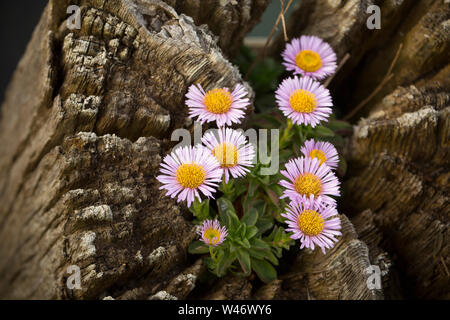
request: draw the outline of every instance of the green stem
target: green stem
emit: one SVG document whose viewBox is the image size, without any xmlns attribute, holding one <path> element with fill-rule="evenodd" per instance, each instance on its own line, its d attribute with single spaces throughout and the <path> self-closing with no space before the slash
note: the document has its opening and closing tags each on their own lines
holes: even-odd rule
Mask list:
<svg viewBox="0 0 450 320">
<path fill-rule="evenodd" d="M 304 143 L 306 139 L 305 138 L 304 132 L 302 131 L 304 131 L 304 127 L 302 126 L 301 125 L 299 132 L 300 138 L 302 143 Z"/>
<path fill-rule="evenodd" d="M 284 145 L 284 144 L 288 138 L 289 137 L 289 133 L 293 126 L 293 123 L 291 119 L 287 119 L 287 125 L 285 129 L 284 130 L 283 135 L 280 140 L 280 147 L 281 149 Z"/>
<path fill-rule="evenodd" d="M 217 260 L 213 249 L 214 247 L 210 245 L 209 248 L 210 255 L 213 261 L 216 262 L 217 262 Z"/>
</svg>

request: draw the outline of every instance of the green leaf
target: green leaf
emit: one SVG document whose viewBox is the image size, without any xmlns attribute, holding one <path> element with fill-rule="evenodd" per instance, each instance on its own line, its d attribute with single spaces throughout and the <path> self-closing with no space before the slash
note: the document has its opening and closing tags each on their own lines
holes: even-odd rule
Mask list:
<svg viewBox="0 0 450 320">
<path fill-rule="evenodd" d="M 251 257 L 253 257 L 257 259 L 261 259 L 261 260 L 265 259 L 266 256 L 270 250 L 259 250 L 252 247 L 252 248 L 249 249 L 249 253 Z"/>
<path fill-rule="evenodd" d="M 279 249 L 283 248 L 287 250 L 293 243 L 295 242 L 291 239 L 289 234 L 285 232 L 284 228 L 276 226 L 268 236 L 264 238 L 264 241 L 268 243 L 271 247 L 275 249 L 279 248 Z"/>
<path fill-rule="evenodd" d="M 255 225 L 258 229 L 258 234 L 262 234 L 268 230 L 272 228 L 273 224 L 273 219 L 272 215 L 268 212 L 265 212 L 265 208 L 263 211 L 258 211 L 260 212 L 258 220 Z"/>
<path fill-rule="evenodd" d="M 313 129 L 312 133 L 316 138 L 321 137 L 333 137 L 335 134 L 332 130 L 323 126 L 317 126 Z"/>
<path fill-rule="evenodd" d="M 256 208 L 252 208 L 244 214 L 241 220 L 241 222 L 245 223 L 248 226 L 254 226 L 258 219 L 258 212 Z"/>
<path fill-rule="evenodd" d="M 230 231 L 236 230 L 239 226 L 240 224 L 239 219 L 236 214 L 233 205 L 230 200 L 222 197 L 217 200 L 217 202 L 219 210 L 219 215 L 222 221 L 225 225 Z"/>
<path fill-rule="evenodd" d="M 225 183 L 223 180 L 222 182 L 219 186 L 219 190 L 223 192 L 225 197 L 231 200 L 232 200 L 236 197 L 235 196 L 234 180 L 230 179 L 228 183 Z"/>
<path fill-rule="evenodd" d="M 261 239 L 257 238 L 252 238 L 250 241 L 250 242 L 252 249 L 259 250 L 269 250 L 270 252 L 270 247 L 266 242 Z"/>
<path fill-rule="evenodd" d="M 248 197 L 253 198 L 255 195 L 258 188 L 259 187 L 258 180 L 254 179 L 252 179 L 249 184 L 248 189 Z"/>
<path fill-rule="evenodd" d="M 241 223 L 235 233 L 236 233 L 236 234 L 240 239 L 244 239 L 245 238 L 246 230 L 246 225 Z"/>
<path fill-rule="evenodd" d="M 336 120 L 332 119 L 327 123 L 327 127 L 336 132 L 343 133 L 351 133 L 353 130 L 353 126 L 348 122 L 340 120 Z"/>
<path fill-rule="evenodd" d="M 265 256 L 265 260 L 266 258 L 271 264 L 272 262 L 272 264 L 277 266 L 278 264 L 278 260 L 276 256 L 274 255 L 272 251 L 271 251 Z"/>
<path fill-rule="evenodd" d="M 236 241 L 239 245 L 245 248 L 249 249 L 251 246 L 248 240 L 246 239 L 242 239 L 244 240 L 240 240 Z"/>
<path fill-rule="evenodd" d="M 280 206 L 279 197 L 274 190 L 271 189 L 267 187 L 264 188 L 269 198 L 275 206 L 279 209 L 280 209 Z"/>
<path fill-rule="evenodd" d="M 237 251 L 237 258 L 241 267 L 246 276 L 250 275 L 251 271 L 251 264 L 249 252 L 240 248 Z"/>
<path fill-rule="evenodd" d="M 256 259 L 251 259 L 251 264 L 252 268 L 256 273 L 261 280 L 266 283 L 269 283 L 277 278 L 277 274 L 276 271 L 272 265 L 268 262 L 264 260 Z"/>
<path fill-rule="evenodd" d="M 236 255 L 235 254 L 228 251 L 225 251 L 222 257 L 220 257 L 218 262 L 217 263 L 216 272 L 217 276 L 221 277 L 222 276 L 226 274 L 227 270 L 232 264 L 236 259 Z"/>
<path fill-rule="evenodd" d="M 246 180 L 242 179 L 240 180 L 238 180 L 235 184 L 235 198 L 239 197 L 240 196 L 245 192 L 247 191 L 247 185 L 248 184 L 241 182 Z"/>
<path fill-rule="evenodd" d="M 255 226 L 248 226 L 246 232 L 245 237 L 246 239 L 250 239 L 254 237 L 257 234 L 258 230 Z"/>
<path fill-rule="evenodd" d="M 201 254 L 208 253 L 209 251 L 209 249 L 207 245 L 206 245 L 202 242 L 198 240 L 194 241 L 190 244 L 188 249 L 189 253 L 194 254 Z"/>
<path fill-rule="evenodd" d="M 209 199 L 206 199 L 200 202 L 196 197 L 193 203 L 189 208 L 190 212 L 200 221 L 202 221 L 210 217 L 209 215 L 209 211 L 210 207 Z"/>
</svg>

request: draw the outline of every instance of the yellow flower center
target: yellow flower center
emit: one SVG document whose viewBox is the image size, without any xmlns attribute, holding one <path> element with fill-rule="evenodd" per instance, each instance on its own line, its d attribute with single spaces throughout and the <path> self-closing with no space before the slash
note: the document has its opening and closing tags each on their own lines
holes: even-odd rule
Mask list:
<svg viewBox="0 0 450 320">
<path fill-rule="evenodd" d="M 300 175 L 294 182 L 294 186 L 297 192 L 301 195 L 309 197 L 311 194 L 315 196 L 313 197 L 317 197 L 321 194 L 322 184 L 319 178 L 312 174 L 307 173 L 307 174 Z"/>
<path fill-rule="evenodd" d="M 204 231 L 204 236 L 208 241 L 209 239 L 210 244 L 214 244 L 213 245 L 219 242 L 220 240 L 221 235 L 219 231 L 219 230 L 211 228 L 208 229 Z"/>
<path fill-rule="evenodd" d="M 212 113 L 217 114 L 222 114 L 227 112 L 231 107 L 232 101 L 233 103 L 233 98 L 230 92 L 222 88 L 220 89 L 213 89 L 207 92 L 204 98 L 203 102 L 207 110 Z"/>
<path fill-rule="evenodd" d="M 322 61 L 320 55 L 316 52 L 309 50 L 304 50 L 299 52 L 296 56 L 296 63 L 299 68 L 307 72 L 314 72 L 318 70 L 322 67 Z"/>
<path fill-rule="evenodd" d="M 212 150 L 212 153 L 215 157 L 221 166 L 222 167 L 234 167 L 237 163 L 238 151 L 236 146 L 232 144 L 228 143 L 222 143 L 218 145 Z"/>
<path fill-rule="evenodd" d="M 201 165 L 192 163 L 190 164 L 183 164 L 179 166 L 176 172 L 176 178 L 180 185 L 186 188 L 196 188 L 202 184 L 205 180 L 206 176 L 206 171 Z"/>
<path fill-rule="evenodd" d="M 321 215 L 317 212 L 313 210 L 305 210 L 298 216 L 298 227 L 305 235 L 310 236 L 316 236 L 321 233 L 324 228 L 324 220 Z"/>
<path fill-rule="evenodd" d="M 297 112 L 305 113 L 309 113 L 315 110 L 317 106 L 317 101 L 315 97 L 315 95 L 308 91 L 303 89 L 297 89 L 290 95 L 289 99 L 290 105 L 293 110 Z"/>
<path fill-rule="evenodd" d="M 312 158 L 318 158 L 320 161 L 320 165 L 321 165 L 326 162 L 327 159 L 324 152 L 322 150 L 314 149 L 310 152 L 309 157 Z"/>
</svg>

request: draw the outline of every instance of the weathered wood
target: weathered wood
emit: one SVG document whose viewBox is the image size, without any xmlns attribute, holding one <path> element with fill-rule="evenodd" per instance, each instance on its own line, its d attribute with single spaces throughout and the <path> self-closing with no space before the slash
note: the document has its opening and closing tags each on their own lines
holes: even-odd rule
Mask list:
<svg viewBox="0 0 450 320">
<path fill-rule="evenodd" d="M 230 56 L 234 55 L 237 51 L 242 43 L 244 37 L 259 21 L 264 11 L 270 2 L 270 0 L 203 0 L 197 1 L 175 0 L 164 0 L 169 4 L 179 13 L 183 13 L 193 18 L 196 25 L 206 24 L 213 33 L 218 36 L 218 44 L 224 53 Z"/>
<path fill-rule="evenodd" d="M 381 273 L 382 289 L 384 298 L 388 300 L 393 299 L 397 300 L 406 298 L 407 296 L 403 287 L 402 288 L 400 277 L 401 271 L 390 255 L 383 247 L 385 242 L 385 238 L 381 230 L 376 225 L 372 211 L 368 209 L 352 217 L 352 222 L 360 239 L 366 243 L 369 250 L 369 257 L 371 265 L 379 267 L 380 273 Z"/>
<path fill-rule="evenodd" d="M 392 69 L 393 76 L 391 80 L 384 85 L 367 106 L 364 114 L 371 110 L 374 104 L 378 103 L 381 99 L 399 86 L 408 86 L 418 81 L 428 74 L 433 74 L 445 66 L 450 59 L 450 32 L 449 28 L 450 10 L 450 5 L 444 1 L 434 0 L 415 1 L 404 1 L 405 5 L 415 3 L 402 15 L 401 19 L 397 19 L 398 23 L 391 36 L 378 39 L 360 65 L 358 75 L 352 79 L 352 97 L 347 98 L 350 103 L 356 103 L 368 96 L 381 81 L 389 68 L 401 44 L 402 46 L 397 60 Z M 383 24 L 381 30 L 390 27 Z M 403 8 L 400 6 L 398 11 Z"/>
<path fill-rule="evenodd" d="M 2 204 L 0 211 L 0 292 L 1 298 L 100 298 L 106 296 L 119 297 L 134 289 L 143 291 L 146 297 L 155 294 L 187 267 L 185 258 L 187 246 L 195 236 L 193 227 L 185 213 L 174 201 L 163 196 L 155 179 L 162 156 L 167 154 L 171 129 L 191 126 L 184 103 L 184 96 L 190 84 L 197 82 L 208 88 L 215 86 L 233 86 L 242 82 L 239 71 L 224 58 L 208 28 L 198 28 L 188 16 L 178 14 L 172 7 L 161 1 L 93 1 L 79 1 L 82 12 L 81 30 L 69 30 L 65 20 L 68 1 L 50 1 L 44 12 L 10 85 L 3 105 L 0 127 L 0 197 Z M 82 290 L 69 290 L 66 285 L 67 267 L 74 264 L 81 268 Z"/>
<path fill-rule="evenodd" d="M 374 223 L 383 233 L 383 245 L 398 257 L 398 263 L 408 282 L 413 288 L 415 296 L 425 298 L 448 298 L 449 276 L 448 270 L 449 260 L 449 208 L 448 204 L 449 127 L 450 98 L 447 73 L 447 83 L 441 82 L 427 81 L 422 85 L 413 85 L 407 88 L 400 87 L 385 98 L 374 108 L 374 112 L 355 127 L 355 133 L 348 150 L 351 163 L 350 167 L 354 169 L 344 186 L 346 193 L 345 204 L 355 210 L 372 209 Z"/>
<path fill-rule="evenodd" d="M 445 1 L 432 0 L 416 1 L 356 1 L 304 0 L 292 14 L 287 31 L 290 38 L 304 34 L 316 35 L 329 42 L 341 60 L 348 53 L 350 58 L 332 81 L 330 87 L 336 105 L 345 115 L 366 99 L 351 119 L 366 115 L 357 125 L 353 137 L 347 146 L 345 156 L 349 160 L 347 181 L 343 185 L 344 198 L 341 204 L 355 225 L 360 236 L 369 246 L 371 263 L 375 264 L 382 259 L 387 260 L 380 264 L 392 265 L 384 282 L 386 298 L 414 297 L 427 298 L 449 298 L 448 228 L 449 224 L 448 189 L 449 139 L 449 52 L 450 34 L 448 26 L 450 7 Z M 369 30 L 366 25 L 369 14 L 366 10 L 373 3 L 381 8 L 381 29 Z M 278 55 L 284 46 L 281 36 L 273 46 L 272 53 Z M 380 86 L 387 73 L 392 75 Z"/>
<path fill-rule="evenodd" d="M 68 30 L 66 24 L 68 1 L 52 0 L 45 10 L 24 56 L 18 66 L 1 109 L 0 136 L 0 292 L 0 298 L 153 299 L 207 298 L 213 299 L 372 299 L 408 297 L 449 298 L 448 206 L 449 124 L 448 7 L 441 1 L 426 0 L 415 6 L 407 1 L 304 1 L 290 19 L 288 35 L 315 34 L 330 42 L 340 58 L 350 52 L 351 58 L 332 81 L 331 89 L 339 107 L 348 111 L 372 92 L 389 67 L 401 42 L 404 46 L 393 69 L 394 77 L 361 111 L 368 116 L 359 122 L 344 152 L 350 162 L 341 205 L 356 227 L 342 214 L 343 237 L 327 254 L 302 250 L 275 282 L 261 286 L 251 278 L 225 277 L 206 290 L 195 291 L 206 270 L 200 259 L 192 264 L 186 257 L 187 246 L 196 235 L 186 208 L 163 196 L 155 179 L 161 159 L 171 148 L 169 136 L 173 129 L 193 127 L 183 101 L 189 85 L 198 82 L 208 89 L 217 86 L 232 86 L 243 81 L 238 70 L 225 59 L 221 49 L 232 56 L 246 33 L 259 18 L 268 1 L 213 1 L 204 6 L 206 1 L 110 0 L 78 0 L 83 16 L 81 30 Z M 366 29 L 366 6 L 373 3 L 381 5 L 383 29 L 375 31 Z M 373 263 L 383 268 L 383 290 L 368 290 L 366 270 Z M 66 287 L 67 269 L 71 264 L 81 267 L 81 290 L 71 290 Z M 280 52 L 280 42 L 271 50 Z"/>
</svg>

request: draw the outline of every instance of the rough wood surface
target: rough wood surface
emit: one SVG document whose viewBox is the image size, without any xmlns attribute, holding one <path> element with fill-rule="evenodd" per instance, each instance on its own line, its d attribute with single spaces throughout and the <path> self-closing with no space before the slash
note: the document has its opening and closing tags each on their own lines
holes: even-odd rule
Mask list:
<svg viewBox="0 0 450 320">
<path fill-rule="evenodd" d="M 66 25 L 68 1 L 52 0 L 45 10 L 14 76 L 1 109 L 0 136 L 0 298 L 147 299 L 173 299 L 192 298 L 215 299 L 370 299 L 411 297 L 430 298 L 449 298 L 449 208 L 448 204 L 449 126 L 448 6 L 442 1 L 424 0 L 417 6 L 408 1 L 358 1 L 304 0 L 291 17 L 288 29 L 291 37 L 305 33 L 319 35 L 331 43 L 341 59 L 348 52 L 352 57 L 334 78 L 331 88 L 341 110 L 348 111 L 371 93 L 387 70 L 401 42 L 403 47 L 393 71 L 395 76 L 360 112 L 367 117 L 358 123 L 345 151 L 349 164 L 343 199 L 340 204 L 354 225 L 342 214 L 344 236 L 330 253 L 302 251 L 294 256 L 289 267 L 281 272 L 278 280 L 266 285 L 250 279 L 227 276 L 206 289 L 202 283 L 206 270 L 201 261 L 187 256 L 187 246 L 196 235 L 187 209 L 164 197 L 155 178 L 161 159 L 171 148 L 170 134 L 174 128 L 193 128 L 183 102 L 188 86 L 197 82 L 208 89 L 217 86 L 232 86 L 243 81 L 237 69 L 228 62 L 221 49 L 232 56 L 244 35 L 259 18 L 268 1 L 211 1 L 210 11 L 202 11 L 204 1 L 112 0 L 77 0 L 83 13 L 81 30 L 68 30 Z M 365 5 L 380 4 L 385 25 L 378 31 L 367 31 Z M 368 290 L 366 270 L 371 263 L 382 267 L 383 290 Z M 66 287 L 67 267 L 75 264 L 81 268 L 81 290 L 71 290 Z M 281 45 L 277 41 L 271 52 L 279 52 Z"/>
<path fill-rule="evenodd" d="M 0 166 L 1 200 L 3 205 L 0 212 L 0 298 L 30 298 L 179 299 L 191 297 L 217 299 L 274 298 L 263 288 L 256 290 L 248 279 L 227 276 L 205 292 L 193 291 L 206 271 L 200 259 L 192 264 L 187 258 L 187 246 L 196 235 L 186 208 L 163 196 L 155 179 L 161 158 L 171 148 L 167 138 L 173 128 L 191 127 L 183 101 L 188 85 L 198 81 L 207 88 L 214 86 L 233 86 L 242 80 L 237 70 L 223 56 L 207 26 L 197 27 L 191 18 L 177 13 L 170 3 L 180 12 L 191 13 L 197 22 L 206 23 L 220 31 L 218 44 L 233 50 L 267 3 L 263 1 L 235 3 L 215 2 L 215 14 L 205 15 L 196 8 L 198 16 L 188 10 L 198 7 L 198 2 L 119 0 L 113 1 L 81 1 L 82 25 L 80 30 L 68 30 L 65 23 L 67 2 L 51 1 L 44 12 L 27 50 L 17 69 L 3 105 L 0 132 L 1 159 Z M 369 264 L 367 247 L 355 237 L 349 222 L 345 220 L 345 239 L 328 255 L 311 255 L 301 263 L 302 268 L 330 268 L 323 275 L 325 283 L 315 274 L 309 279 L 314 298 L 374 298 L 367 290 L 362 269 Z M 81 267 L 81 290 L 71 290 L 66 286 L 67 268 L 70 264 Z M 231 8 L 233 13 L 226 22 L 233 30 L 219 28 Z M 350 287 L 343 294 L 335 292 L 344 284 Z M 309 298 L 292 293 L 288 298 Z"/>
<path fill-rule="evenodd" d="M 449 170 L 449 123 L 450 99 L 448 83 L 428 81 L 423 85 L 413 85 L 407 88 L 401 87 L 383 99 L 368 118 L 362 119 L 356 127 L 354 136 L 349 147 L 349 157 L 353 171 L 344 186 L 347 196 L 344 203 L 356 210 L 371 209 L 375 225 L 383 231 L 383 245 L 397 256 L 400 267 L 405 274 L 405 281 L 413 288 L 414 296 L 426 298 L 448 298 L 450 276 L 448 272 L 449 258 Z"/>
<path fill-rule="evenodd" d="M 304 0 L 291 15 L 287 29 L 289 37 L 311 34 L 321 37 L 330 43 L 341 60 L 347 52 L 351 57 L 333 79 L 330 86 L 335 103 L 344 114 L 349 113 L 364 100 L 368 99 L 351 118 L 355 121 L 360 116 L 365 116 L 355 127 L 354 135 L 347 146 L 345 157 L 349 160 L 347 181 L 343 185 L 344 198 L 341 204 L 370 250 L 370 259 L 373 264 L 390 266 L 384 281 L 385 298 L 449 298 L 449 207 L 448 203 L 449 128 L 450 85 L 449 80 L 450 6 L 447 1 L 435 0 L 413 1 L 379 1 L 375 0 L 359 1 Z M 370 14 L 365 11 L 373 3 L 381 8 L 381 29 L 370 30 L 365 25 Z M 284 46 L 283 39 L 279 37 L 272 48 L 272 53 L 278 55 Z M 391 77 L 380 86 L 389 70 Z"/>
<path fill-rule="evenodd" d="M 68 30 L 65 20 L 68 1 L 51 1 L 45 10 L 11 83 L 3 105 L 0 127 L 0 197 L 2 204 L 0 211 L 0 292 L 1 298 L 96 298 L 104 296 L 120 296 L 133 289 L 142 288 L 148 297 L 186 268 L 186 248 L 195 235 L 192 225 L 183 210 L 159 191 L 155 178 L 161 158 L 168 150 L 167 138 L 174 128 L 191 126 L 183 101 L 188 86 L 197 81 L 207 88 L 214 86 L 233 86 L 242 81 L 238 70 L 225 59 L 215 42 L 215 37 L 205 28 L 198 28 L 189 17 L 177 14 L 173 8 L 161 1 L 79 1 L 83 16 L 81 30 Z M 81 266 L 82 290 L 66 290 L 67 266 L 74 264 Z"/>
<path fill-rule="evenodd" d="M 179 12 L 192 17 L 197 25 L 206 24 L 213 33 L 218 36 L 218 44 L 224 53 L 230 56 L 235 54 L 242 43 L 244 37 L 259 21 L 264 11 L 269 4 L 270 0 L 205 0 L 196 1 L 175 0 L 164 0 Z"/>
</svg>

